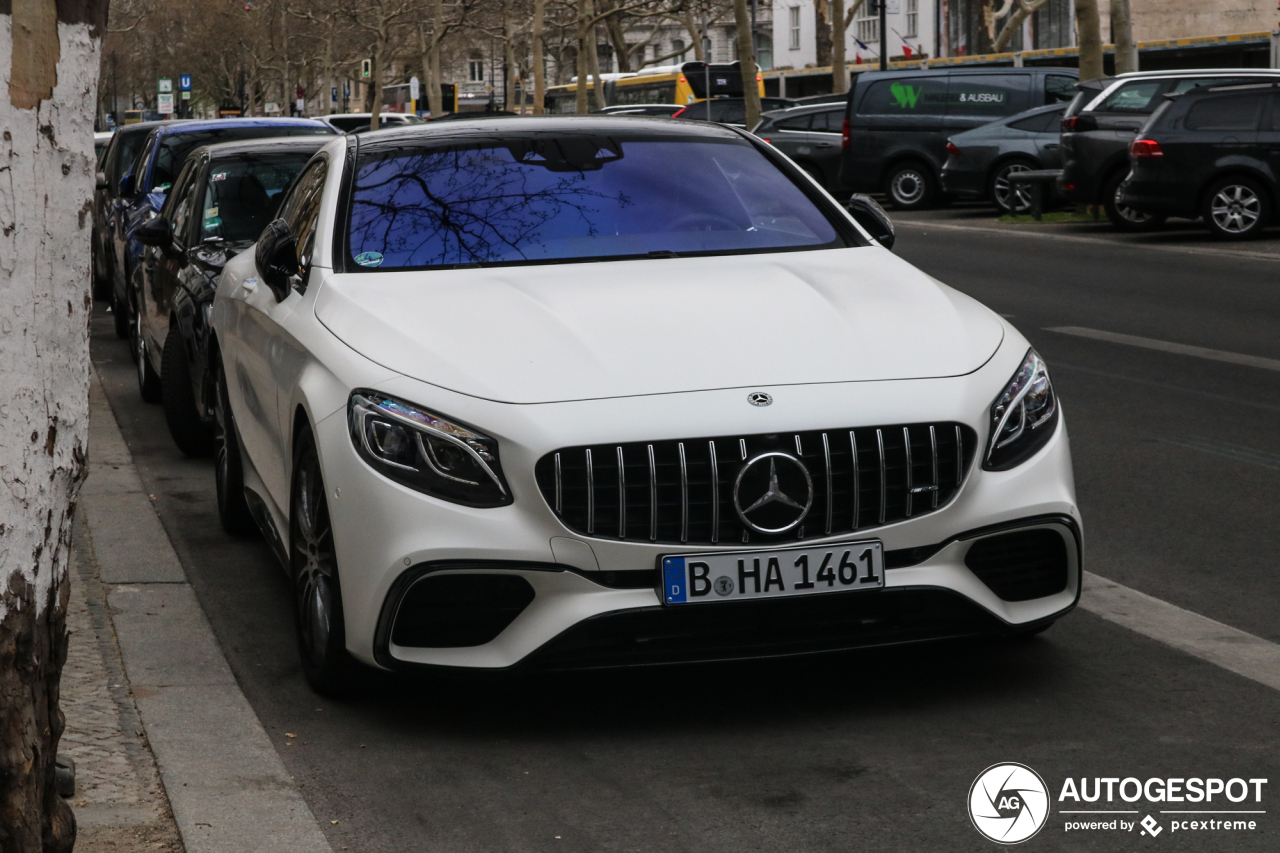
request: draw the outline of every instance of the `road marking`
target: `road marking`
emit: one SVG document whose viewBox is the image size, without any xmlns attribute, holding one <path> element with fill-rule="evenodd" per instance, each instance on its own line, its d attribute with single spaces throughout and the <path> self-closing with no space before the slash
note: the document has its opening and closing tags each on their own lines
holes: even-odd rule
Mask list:
<svg viewBox="0 0 1280 853">
<path fill-rule="evenodd" d="M 1149 243 L 1070 234 L 1056 233 L 1046 230 L 1034 230 L 1029 226 L 1000 227 L 996 226 L 981 226 L 925 220 L 917 220 L 894 218 L 895 227 L 911 227 L 925 229 L 932 227 L 944 230 L 981 232 L 993 235 L 1011 236 L 1017 238 L 1027 237 L 1108 246 L 1120 249 L 1139 249 L 1197 255 L 1206 255 L 1251 260 L 1280 261 L 1280 254 L 1273 253 L 1221 248 Z"/>
<path fill-rule="evenodd" d="M 1184 609 L 1086 571 L 1079 607 L 1102 618 L 1266 686 L 1280 691 L 1280 645 Z"/>
<path fill-rule="evenodd" d="M 1160 389 L 1172 393 L 1182 394 L 1239 406 L 1280 413 L 1280 406 L 1269 405 L 1252 400 L 1246 400 L 1155 381 L 1145 380 L 1122 374 L 1097 370 L 1063 362 L 1055 358 L 1053 372 L 1072 371 L 1113 380 L 1123 381 L 1147 387 Z"/>
<path fill-rule="evenodd" d="M 1137 336 L 1072 326 L 1065 327 L 1045 327 L 1047 331 L 1183 355 L 1280 372 L 1280 360 L 1196 346 L 1164 341 Z"/>
<path fill-rule="evenodd" d="M 1280 471 L 1280 454 L 1197 436 L 1192 436 L 1181 440 L 1158 439 L 1165 443 L 1200 451 L 1236 461 L 1260 466 Z"/>
</svg>

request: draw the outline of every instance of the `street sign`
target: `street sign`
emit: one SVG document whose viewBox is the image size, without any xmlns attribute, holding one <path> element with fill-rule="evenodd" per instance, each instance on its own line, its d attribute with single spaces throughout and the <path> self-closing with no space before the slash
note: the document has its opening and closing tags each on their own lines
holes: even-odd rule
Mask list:
<svg viewBox="0 0 1280 853">
<path fill-rule="evenodd" d="M 173 91 L 172 78 L 159 78 L 158 83 L 158 93 L 172 93 Z"/>
<path fill-rule="evenodd" d="M 179 86 L 182 91 L 190 91 L 192 88 L 192 79 L 191 75 L 185 74 L 179 76 Z"/>
<path fill-rule="evenodd" d="M 305 99 L 299 97 L 296 101 L 296 108 L 298 113 L 301 113 L 305 111 Z"/>
<path fill-rule="evenodd" d="M 182 100 L 186 101 L 191 99 L 191 91 L 186 90 L 181 92 Z"/>
<path fill-rule="evenodd" d="M 276 113 L 281 112 L 279 104 L 272 102 L 268 102 L 264 104 L 264 112 L 269 113 Z"/>
<path fill-rule="evenodd" d="M 169 115 L 174 114 L 174 97 L 172 93 L 160 93 L 157 99 L 157 111 L 162 114 Z"/>
<path fill-rule="evenodd" d="M 295 99 L 301 99 L 305 98 L 305 90 L 303 86 L 297 85 L 295 92 Z"/>
<path fill-rule="evenodd" d="M 410 78 L 409 83 L 410 99 L 417 101 L 420 97 L 420 81 L 416 76 Z"/>
<path fill-rule="evenodd" d="M 331 101 L 336 103 L 338 99 L 338 89 L 335 85 L 331 89 Z"/>
</svg>

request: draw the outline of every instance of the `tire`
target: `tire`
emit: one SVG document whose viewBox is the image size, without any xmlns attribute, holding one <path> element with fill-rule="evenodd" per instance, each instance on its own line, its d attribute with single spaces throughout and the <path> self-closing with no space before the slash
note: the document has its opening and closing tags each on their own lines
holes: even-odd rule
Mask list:
<svg viewBox="0 0 1280 853">
<path fill-rule="evenodd" d="M 328 697 L 342 696 L 350 692 L 359 667 L 346 650 L 343 607 L 332 527 L 327 509 L 327 496 L 317 450 L 311 433 L 305 430 L 295 446 L 290 506 L 290 567 L 294 583 L 295 627 L 302 668 L 308 683 L 315 692 Z"/>
<path fill-rule="evenodd" d="M 160 378 L 152 368 L 141 326 L 141 313 L 135 313 L 133 341 L 137 377 L 140 394 L 144 402 L 151 403 L 161 402 L 161 387 Z"/>
<path fill-rule="evenodd" d="M 899 210 L 911 210 L 926 209 L 933 206 L 937 197 L 936 180 L 929 169 L 917 163 L 909 162 L 892 167 L 886 179 L 884 191 L 892 207 Z"/>
<path fill-rule="evenodd" d="M 212 451 L 214 444 L 214 431 L 206 420 L 202 418 L 196 403 L 190 368 L 181 334 L 176 327 L 176 322 L 171 321 L 162 356 L 161 385 L 161 399 L 168 428 L 175 443 L 184 454 L 190 456 L 206 456 Z"/>
<path fill-rule="evenodd" d="M 1032 207 L 1031 189 L 1025 184 L 1014 186 L 1009 181 L 1009 176 L 1015 173 L 1034 170 L 1036 166 L 1028 161 L 1022 160 L 1013 160 L 1001 164 L 993 173 L 988 189 L 990 198 L 1002 214 L 1013 215 L 1029 213 Z"/>
<path fill-rule="evenodd" d="M 1104 185 L 1103 194 L 1103 202 L 1106 213 L 1113 226 L 1122 231 L 1133 233 L 1157 230 L 1163 225 L 1166 217 L 1142 213 L 1132 208 L 1120 204 L 1117 197 L 1127 173 L 1122 170 L 1112 174 Z"/>
<path fill-rule="evenodd" d="M 1211 235 L 1220 240 L 1243 240 L 1258 237 L 1270 222 L 1272 213 L 1270 199 L 1264 187 L 1257 181 L 1244 177 L 1230 177 L 1218 181 L 1211 185 L 1205 194 L 1202 211 L 1205 224 Z"/>
<path fill-rule="evenodd" d="M 217 507 L 220 521 L 225 531 L 236 536 L 247 536 L 256 532 L 257 528 L 249 509 L 244 492 L 243 465 L 225 381 L 225 375 L 219 358 L 216 374 L 215 405 L 215 472 Z"/>
</svg>

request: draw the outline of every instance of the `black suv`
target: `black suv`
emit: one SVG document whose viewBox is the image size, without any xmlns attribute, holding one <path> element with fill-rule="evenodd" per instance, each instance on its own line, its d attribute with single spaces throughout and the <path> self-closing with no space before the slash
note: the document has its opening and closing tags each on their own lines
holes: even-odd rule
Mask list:
<svg viewBox="0 0 1280 853">
<path fill-rule="evenodd" d="M 1110 220 L 1118 228 L 1132 231 L 1148 229 L 1159 225 L 1164 218 L 1148 215 L 1118 202 L 1117 193 L 1129 170 L 1128 150 L 1135 136 L 1166 95 L 1183 93 L 1198 88 L 1280 80 L 1280 71 L 1261 69 L 1209 69 L 1144 72 L 1137 72 L 1080 84 L 1081 92 L 1068 108 L 1063 118 L 1061 139 L 1064 172 L 1058 183 L 1061 194 L 1067 201 L 1082 204 L 1103 204 Z"/>
<path fill-rule="evenodd" d="M 964 68 L 891 72 L 865 72 L 859 75 L 847 99 L 840 176 L 841 185 L 856 192 L 884 191 L 892 205 L 902 210 L 928 207 L 937 199 L 940 173 L 947 157 L 946 140 L 953 134 L 1042 105 L 1071 100 L 1076 95 L 1077 69 L 1068 68 Z"/>
<path fill-rule="evenodd" d="M 1275 218 L 1280 168 L 1280 81 L 1275 83 L 1201 89 L 1172 99 L 1159 108 L 1131 145 L 1130 153 L 1131 172 L 1120 188 L 1120 202 L 1150 215 L 1194 218 L 1201 215 L 1210 232 L 1221 239 L 1243 239 L 1256 236 Z"/>
</svg>

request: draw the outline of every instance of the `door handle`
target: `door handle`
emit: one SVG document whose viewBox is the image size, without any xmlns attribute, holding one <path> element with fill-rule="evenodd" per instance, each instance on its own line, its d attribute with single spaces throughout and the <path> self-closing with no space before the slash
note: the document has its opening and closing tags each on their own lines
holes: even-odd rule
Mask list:
<svg viewBox="0 0 1280 853">
<path fill-rule="evenodd" d="M 822 142 L 823 143 L 817 143 L 814 147 L 821 148 L 830 148 L 834 147 L 834 143 Z"/>
<path fill-rule="evenodd" d="M 1046 149 L 1057 149 L 1060 147 L 1059 143 L 1046 143 L 1043 147 Z"/>
</svg>

